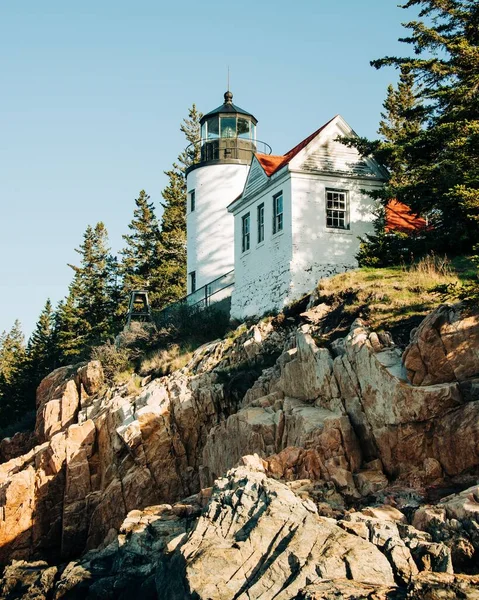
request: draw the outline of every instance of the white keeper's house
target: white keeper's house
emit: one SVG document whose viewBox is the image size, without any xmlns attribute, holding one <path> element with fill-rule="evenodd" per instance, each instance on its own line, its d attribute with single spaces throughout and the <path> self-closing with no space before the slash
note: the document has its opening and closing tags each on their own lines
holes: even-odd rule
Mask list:
<svg viewBox="0 0 479 600">
<path fill-rule="evenodd" d="M 204 301 L 211 303 L 231 295 L 231 317 L 240 319 L 281 308 L 311 290 L 319 279 L 358 266 L 355 257 L 359 248 L 359 237 L 372 231 L 375 204 L 364 191 L 380 189 L 388 175 L 374 160 L 361 157 L 357 151 L 338 142 L 338 136 L 355 136 L 354 132 L 341 116 L 337 115 L 282 156 L 272 155 L 269 146 L 257 140 L 256 131 L 257 120 L 252 114 L 233 104 L 231 92 L 225 92 L 223 104 L 203 117 L 201 121 L 201 158 L 187 172 L 187 252 L 188 292 L 191 302 Z"/>
</svg>

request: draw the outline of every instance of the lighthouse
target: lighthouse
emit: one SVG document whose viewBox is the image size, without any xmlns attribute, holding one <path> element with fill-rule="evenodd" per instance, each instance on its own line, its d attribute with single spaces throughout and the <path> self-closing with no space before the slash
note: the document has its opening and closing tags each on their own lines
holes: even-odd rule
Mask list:
<svg viewBox="0 0 479 600">
<path fill-rule="evenodd" d="M 228 90 L 224 95 L 224 103 L 202 117 L 199 160 L 187 169 L 187 271 L 188 275 L 187 292 L 191 294 L 234 270 L 234 219 L 226 207 L 242 193 L 249 172 L 252 156 L 257 150 L 258 143 L 256 135 L 257 120 L 252 114 L 233 103 L 233 94 Z M 205 288 L 207 294 L 211 293 Z"/>
</svg>

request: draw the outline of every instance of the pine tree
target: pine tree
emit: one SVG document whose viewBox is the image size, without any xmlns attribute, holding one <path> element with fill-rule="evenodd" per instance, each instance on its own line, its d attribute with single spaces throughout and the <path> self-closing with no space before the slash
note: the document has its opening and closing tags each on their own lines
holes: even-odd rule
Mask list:
<svg viewBox="0 0 479 600">
<path fill-rule="evenodd" d="M 43 377 L 56 368 L 58 363 L 57 336 L 55 314 L 50 299 L 48 299 L 40 315 L 35 328 L 28 342 L 27 348 L 29 379 L 33 388 L 36 387 Z"/>
<path fill-rule="evenodd" d="M 89 349 L 101 343 L 116 333 L 119 325 L 117 311 L 111 292 L 116 286 L 116 262 L 112 259 L 108 245 L 108 237 L 106 229 L 103 223 L 99 222 L 94 228 L 88 226 L 84 236 L 84 241 L 76 251 L 81 255 L 80 266 L 69 265 L 75 273 L 66 300 L 59 308 L 59 344 L 64 361 L 85 356 Z"/>
<path fill-rule="evenodd" d="M 25 372 L 27 361 L 25 341 L 20 322 L 17 320 L 9 332 L 4 331 L 0 336 L 0 424 L 3 426 L 9 423 L 15 422 L 24 411 L 28 409 L 28 403 L 25 396 Z"/>
<path fill-rule="evenodd" d="M 168 176 L 168 186 L 161 192 L 164 200 L 160 239 L 160 266 L 158 276 L 158 290 L 156 307 L 161 308 L 173 302 L 186 295 L 186 181 L 182 170 L 175 162 L 170 170 L 164 173 Z"/>
<path fill-rule="evenodd" d="M 376 150 L 376 154 L 381 153 L 381 161 L 387 168 L 390 175 L 389 185 L 393 188 L 407 181 L 408 164 L 403 145 L 407 144 L 408 140 L 420 133 L 423 120 L 423 109 L 417 97 L 418 92 L 415 88 L 414 77 L 407 67 L 402 67 L 400 77 L 396 90 L 392 85 L 388 86 L 387 95 L 383 104 L 384 110 L 381 114 L 381 119 L 378 132 L 382 137 L 381 144 Z"/>
<path fill-rule="evenodd" d="M 178 163 L 174 163 L 171 169 L 165 173 L 168 177 L 168 184 L 162 193 L 164 199 L 160 238 L 160 259 L 158 296 L 155 303 L 159 309 L 177 300 L 186 294 L 186 208 L 187 194 L 185 173 L 190 166 L 199 160 L 200 154 L 200 146 L 198 142 L 200 138 L 200 121 L 202 115 L 193 104 L 180 127 L 189 143 L 187 149 L 178 156 Z"/>
<path fill-rule="evenodd" d="M 391 192 L 418 213 L 431 212 L 437 216 L 434 233 L 437 249 L 454 252 L 470 252 L 477 239 L 477 229 L 479 222 L 479 59 L 479 5 L 476 0 L 409 0 L 402 8 L 420 7 L 419 19 L 405 24 L 411 35 L 400 40 L 411 45 L 414 52 L 413 57 L 387 57 L 371 62 L 377 68 L 392 65 L 402 69 L 422 84 L 418 96 L 422 103 L 424 128 L 397 142 L 407 167 L 404 179 L 392 182 Z"/>
<path fill-rule="evenodd" d="M 120 252 L 122 259 L 120 266 L 120 272 L 122 276 L 122 305 L 125 310 L 128 303 L 128 299 L 131 291 L 137 289 L 150 291 L 151 302 L 155 305 L 155 291 L 158 285 L 158 273 L 160 257 L 160 234 L 158 221 L 155 212 L 154 205 L 150 200 L 150 196 L 142 189 L 134 203 L 136 207 L 133 214 L 133 218 L 128 227 L 131 233 L 123 236 L 127 246 Z"/>
<path fill-rule="evenodd" d="M 190 166 L 200 160 L 201 153 L 200 132 L 200 121 L 203 115 L 200 111 L 198 111 L 194 103 L 188 111 L 188 117 L 184 119 L 180 127 L 181 132 L 184 134 L 186 139 L 189 143 L 186 149 L 179 156 L 178 161 L 182 166 L 183 172 Z"/>
</svg>

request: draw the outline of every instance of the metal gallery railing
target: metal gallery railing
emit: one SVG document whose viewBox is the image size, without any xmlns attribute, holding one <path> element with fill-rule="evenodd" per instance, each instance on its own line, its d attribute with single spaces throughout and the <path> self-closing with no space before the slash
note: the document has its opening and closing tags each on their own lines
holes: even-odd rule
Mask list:
<svg viewBox="0 0 479 600">
<path fill-rule="evenodd" d="M 219 277 L 177 301 L 169 305 L 160 311 L 153 313 L 154 320 L 159 324 L 166 324 L 180 312 L 184 309 L 195 312 L 230 298 L 234 287 L 234 269 Z"/>
</svg>

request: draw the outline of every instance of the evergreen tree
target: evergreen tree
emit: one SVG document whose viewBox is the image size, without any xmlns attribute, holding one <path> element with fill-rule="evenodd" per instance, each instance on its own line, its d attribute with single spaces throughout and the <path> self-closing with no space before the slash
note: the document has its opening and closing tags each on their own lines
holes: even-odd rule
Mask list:
<svg viewBox="0 0 479 600">
<path fill-rule="evenodd" d="M 108 245 L 108 236 L 104 224 L 100 222 L 93 228 L 89 225 L 84 235 L 84 242 L 77 251 L 81 257 L 80 266 L 69 265 L 75 273 L 66 299 L 59 309 L 59 328 L 58 335 L 60 348 L 64 362 L 85 356 L 90 348 L 101 343 L 117 332 L 119 324 L 116 307 L 112 298 L 112 289 L 116 289 L 116 262 L 112 259 Z"/>
<path fill-rule="evenodd" d="M 200 111 L 198 111 L 194 103 L 188 111 L 188 117 L 184 119 L 180 127 L 181 132 L 184 134 L 188 144 L 187 148 L 180 154 L 178 160 L 182 167 L 183 172 L 190 166 L 200 160 L 201 152 L 201 146 L 200 139 L 201 135 L 200 128 L 200 121 L 203 115 Z"/>
<path fill-rule="evenodd" d="M 419 102 L 417 96 L 418 90 L 415 90 L 414 77 L 407 67 L 402 67 L 397 89 L 389 84 L 386 98 L 383 104 L 384 110 L 381 114 L 381 119 L 378 132 L 382 137 L 381 144 L 381 161 L 388 169 L 390 176 L 389 185 L 393 188 L 407 181 L 408 164 L 404 149 L 404 145 L 413 137 L 420 133 L 423 120 L 422 106 Z"/>
<path fill-rule="evenodd" d="M 405 24 L 411 35 L 400 40 L 411 45 L 414 52 L 413 57 L 387 57 L 371 62 L 377 68 L 394 65 L 421 82 L 421 88 L 417 95 L 422 103 L 424 127 L 397 141 L 398 151 L 407 166 L 401 179 L 391 181 L 389 193 L 407 204 L 416 212 L 424 214 L 429 212 L 436 216 L 434 235 L 437 249 L 455 252 L 470 252 L 476 240 L 479 221 L 479 55 L 479 5 L 476 0 L 409 0 L 402 8 L 420 7 L 419 19 Z"/>
<path fill-rule="evenodd" d="M 17 320 L 9 332 L 4 331 L 0 336 L 0 424 L 3 426 L 10 423 L 15 422 L 26 408 L 25 391 L 25 371 L 27 360 L 25 341 L 20 322 Z"/>
<path fill-rule="evenodd" d="M 58 359 L 56 322 L 55 315 L 50 299 L 48 299 L 40 315 L 35 328 L 28 342 L 27 348 L 28 364 L 28 372 L 31 387 L 35 389 L 41 380 L 45 376 L 57 367 Z"/>
<path fill-rule="evenodd" d="M 187 194 L 185 173 L 188 168 L 200 159 L 200 121 L 202 115 L 193 104 L 180 127 L 189 143 L 186 149 L 178 158 L 178 163 L 174 163 L 171 169 L 165 173 L 168 177 L 168 184 L 162 193 L 164 199 L 160 238 L 160 266 L 159 271 L 157 305 L 160 308 L 169 304 L 186 295 L 186 210 Z"/>
<path fill-rule="evenodd" d="M 161 308 L 173 302 L 186 295 L 186 181 L 183 170 L 174 162 L 172 169 L 164 173 L 168 176 L 168 186 L 161 192 L 164 200 L 160 240 L 160 263 L 158 283 L 157 307 Z"/>
<path fill-rule="evenodd" d="M 151 302 L 155 305 L 155 291 L 158 286 L 158 273 L 160 257 L 160 235 L 159 226 L 154 207 L 149 195 L 142 189 L 135 201 L 136 207 L 133 214 L 133 218 L 128 227 L 131 233 L 123 236 L 127 246 L 120 252 L 122 259 L 120 266 L 120 272 L 122 276 L 122 291 L 121 295 L 123 308 L 126 309 L 129 297 L 131 291 L 136 289 L 149 291 Z"/>
</svg>

